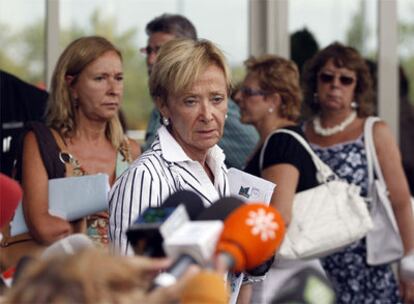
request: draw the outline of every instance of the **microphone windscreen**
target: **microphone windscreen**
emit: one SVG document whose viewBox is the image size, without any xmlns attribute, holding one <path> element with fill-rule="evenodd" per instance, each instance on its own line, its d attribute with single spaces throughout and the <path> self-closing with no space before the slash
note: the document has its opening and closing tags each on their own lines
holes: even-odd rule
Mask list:
<svg viewBox="0 0 414 304">
<path fill-rule="evenodd" d="M 223 221 L 232 213 L 238 208 L 244 205 L 245 203 L 239 199 L 235 197 L 225 197 L 217 201 L 212 205 L 207 208 L 198 216 L 197 220 L 201 221 L 204 220 L 219 220 Z"/>
<path fill-rule="evenodd" d="M 202 199 L 195 193 L 191 191 L 181 190 L 174 193 L 170 196 L 163 202 L 162 207 L 176 207 L 181 204 L 183 204 L 189 216 L 190 220 L 195 220 L 200 213 L 205 209 Z"/>
<path fill-rule="evenodd" d="M 18 205 L 22 198 L 22 190 L 19 184 L 14 180 L 4 174 L 0 173 L 0 229 L 4 225 L 8 223 L 13 216 L 16 209 Z"/>
<path fill-rule="evenodd" d="M 216 248 L 217 253 L 223 252 L 228 254 L 232 257 L 234 262 L 233 271 L 239 272 L 256 267 L 263 263 L 272 256 L 281 244 L 285 234 L 285 225 L 282 217 L 278 211 L 273 207 L 258 203 L 249 203 L 237 209 L 227 217 L 224 223 L 224 228 Z"/>
<path fill-rule="evenodd" d="M 223 275 L 221 275 L 215 272 L 204 270 L 199 273 L 192 278 L 190 280 L 185 286 L 180 296 L 180 303 L 187 304 L 193 303 L 206 304 L 214 303 L 221 304 L 227 304 L 229 300 L 229 292 L 226 286 Z"/>
<path fill-rule="evenodd" d="M 79 233 L 73 234 L 66 237 L 52 244 L 43 251 L 41 258 L 46 259 L 56 255 L 71 255 L 88 248 L 94 247 L 94 244 L 92 240 L 84 234 Z"/>
</svg>

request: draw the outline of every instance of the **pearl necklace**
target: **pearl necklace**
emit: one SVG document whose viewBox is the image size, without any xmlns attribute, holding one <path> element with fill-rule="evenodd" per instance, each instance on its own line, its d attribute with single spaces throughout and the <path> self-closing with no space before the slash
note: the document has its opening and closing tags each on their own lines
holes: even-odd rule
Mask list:
<svg viewBox="0 0 414 304">
<path fill-rule="evenodd" d="M 357 116 L 357 115 L 356 111 L 352 111 L 350 115 L 343 121 L 340 124 L 330 128 L 323 128 L 321 124 L 320 117 L 318 116 L 314 118 L 313 123 L 313 127 L 316 134 L 323 136 L 330 136 L 343 131 L 344 129 L 352 123 Z"/>
</svg>

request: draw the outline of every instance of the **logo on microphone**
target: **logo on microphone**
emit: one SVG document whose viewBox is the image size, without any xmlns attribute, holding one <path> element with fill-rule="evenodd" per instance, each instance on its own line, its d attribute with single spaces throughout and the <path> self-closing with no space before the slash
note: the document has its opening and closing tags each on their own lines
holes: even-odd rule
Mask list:
<svg viewBox="0 0 414 304">
<path fill-rule="evenodd" d="M 260 235 L 261 240 L 265 242 L 270 239 L 274 239 L 276 236 L 276 231 L 279 227 L 278 223 L 274 219 L 274 214 L 270 212 L 266 213 L 266 212 L 262 207 L 256 211 L 250 211 L 249 216 L 246 220 L 247 225 L 252 227 L 251 231 L 253 235 Z"/>
</svg>

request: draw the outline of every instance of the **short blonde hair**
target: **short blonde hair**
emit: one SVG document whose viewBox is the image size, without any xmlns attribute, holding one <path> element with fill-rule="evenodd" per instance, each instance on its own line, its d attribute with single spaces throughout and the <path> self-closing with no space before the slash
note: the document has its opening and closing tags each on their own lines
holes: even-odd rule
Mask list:
<svg viewBox="0 0 414 304">
<path fill-rule="evenodd" d="M 122 61 L 122 54 L 113 44 L 103 37 L 95 36 L 78 38 L 68 45 L 59 58 L 53 73 L 50 94 L 47 105 L 46 112 L 47 126 L 56 129 L 62 136 L 72 136 L 76 130 L 75 107 L 70 91 L 70 86 L 66 81 L 66 76 L 74 76 L 72 84 L 76 82 L 79 74 L 84 70 L 86 66 L 107 52 L 114 51 Z M 120 148 L 122 142 L 124 138 L 122 127 L 117 114 L 108 123 L 106 130 L 106 136 L 116 149 Z"/>
<path fill-rule="evenodd" d="M 153 67 L 149 82 L 150 92 L 151 96 L 155 99 L 159 99 L 163 102 L 167 102 L 168 96 L 178 94 L 191 87 L 195 80 L 199 78 L 200 74 L 210 66 L 215 65 L 223 71 L 226 82 L 228 96 L 231 90 L 231 73 L 224 55 L 220 49 L 211 42 L 207 40 L 201 40 L 183 39 L 173 39 L 162 46 Z"/>
<path fill-rule="evenodd" d="M 29 264 L 20 278 L 10 291 L 6 294 L 5 303 L 83 303 L 87 304 L 102 303 L 145 303 L 145 294 L 150 282 L 143 279 L 142 267 L 130 257 L 114 256 L 101 250 L 93 248 L 84 250 L 72 255 L 57 255 L 45 260 L 34 260 Z"/>
<path fill-rule="evenodd" d="M 297 66 L 293 61 L 274 55 L 265 55 L 258 57 L 251 57 L 247 60 L 244 63 L 247 69 L 248 74 L 254 75 L 257 80 L 261 90 L 271 93 L 278 93 L 281 98 L 281 104 L 279 112 L 282 117 L 296 121 L 300 115 L 302 99 L 302 94 L 300 84 L 300 78 Z"/>
</svg>

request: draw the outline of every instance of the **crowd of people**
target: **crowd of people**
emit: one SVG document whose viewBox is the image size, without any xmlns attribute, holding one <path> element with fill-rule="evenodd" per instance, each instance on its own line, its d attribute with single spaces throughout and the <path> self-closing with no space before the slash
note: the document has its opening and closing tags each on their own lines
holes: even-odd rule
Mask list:
<svg viewBox="0 0 414 304">
<path fill-rule="evenodd" d="M 167 286 L 156 288 L 152 285 L 155 275 L 165 272 L 174 261 L 167 258 L 137 256 L 128 240 L 127 231 L 147 209 L 159 207 L 177 191 L 188 190 L 197 194 L 206 208 L 231 195 L 227 169 L 233 167 L 276 184 L 269 205 L 281 214 L 287 229 L 292 218 L 295 194 L 319 185 L 314 163 L 304 147 L 289 134 L 276 132 L 285 129 L 294 132 L 309 142 L 314 151 L 340 178 L 357 185 L 369 204 L 369 181 L 364 136 L 364 121 L 375 112 L 373 76 L 366 61 L 354 48 L 335 42 L 319 51 L 316 43 L 309 58 L 299 63 L 271 54 L 248 58 L 245 62 L 246 74 L 240 84 L 233 84 L 227 59 L 214 42 L 198 38 L 196 29 L 188 19 L 180 15 L 162 14 L 147 24 L 148 45 L 140 51 L 146 56 L 149 91 L 154 104 L 143 147 L 126 136 L 122 126 L 120 110 L 123 96 L 123 80 L 122 55 L 119 49 L 104 37 L 93 36 L 77 38 L 65 48 L 54 69 L 51 86 L 42 117 L 30 117 L 14 143 L 16 150 L 13 169 L 7 172 L 20 182 L 23 191 L 22 208 L 28 231 L 14 236 L 10 229 L 11 218 L 2 223 L 0 258 L 3 284 L 8 285 L 6 275 L 15 272 L 14 283 L 2 289 L 5 303 L 56 303 L 60 302 L 161 303 L 285 303 L 287 281 L 302 271 L 316 273 L 333 295 L 327 303 L 414 303 L 414 280 L 399 276 L 392 264 L 370 265 L 367 261 L 367 247 L 365 237 L 327 256 L 307 260 L 282 260 L 276 252 L 240 273 L 218 267 L 214 257 L 207 267 L 192 265 L 179 278 L 169 279 Z M 406 256 L 414 255 L 414 218 L 410 198 L 412 183 L 412 163 L 406 155 L 402 157 L 397 143 L 385 121 L 374 124 L 374 142 Z M 110 188 L 108 209 L 72 219 L 50 211 L 49 183 L 52 179 L 95 175 L 107 174 Z M 88 235 L 91 246 L 65 243 L 68 237 L 76 234 Z M 64 249 L 49 256 L 43 254 L 59 243 Z M 407 113 L 414 112 L 406 100 Z M 296 296 L 306 287 L 297 286 Z M 1 208 L 10 203 L 2 199 Z M 197 293 L 205 287 L 208 293 Z"/>
</svg>

